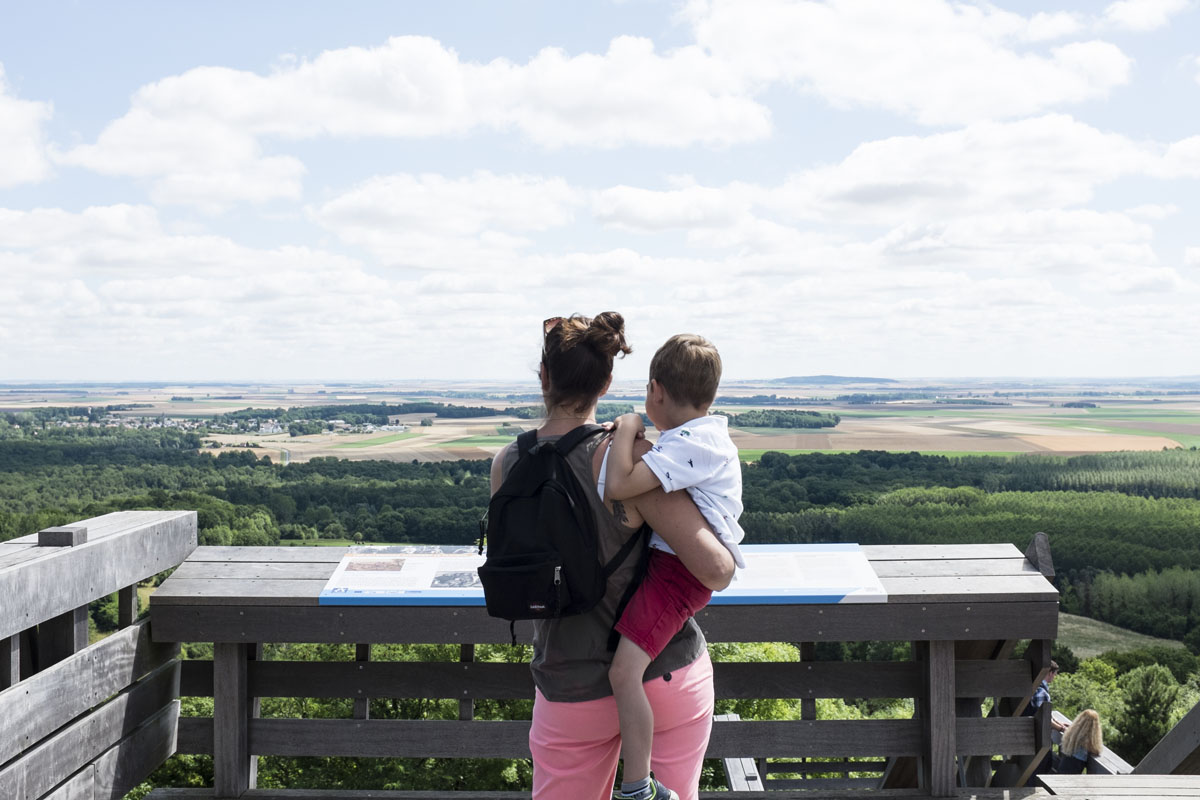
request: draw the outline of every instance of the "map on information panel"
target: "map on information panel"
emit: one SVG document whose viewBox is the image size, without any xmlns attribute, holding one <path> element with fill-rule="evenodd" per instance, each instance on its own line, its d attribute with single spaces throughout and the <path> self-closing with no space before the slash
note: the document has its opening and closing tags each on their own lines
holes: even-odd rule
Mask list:
<svg viewBox="0 0 1200 800">
<path fill-rule="evenodd" d="M 472 546 L 355 546 L 343 557 L 318 598 L 321 605 L 400 605 L 483 606 L 484 600 L 476 569 L 485 561 Z M 741 548 L 747 567 L 737 571 L 733 584 L 714 595 L 711 604 L 795 604 L 886 603 L 887 593 L 857 543 L 794 545 L 746 545 Z"/>
</svg>

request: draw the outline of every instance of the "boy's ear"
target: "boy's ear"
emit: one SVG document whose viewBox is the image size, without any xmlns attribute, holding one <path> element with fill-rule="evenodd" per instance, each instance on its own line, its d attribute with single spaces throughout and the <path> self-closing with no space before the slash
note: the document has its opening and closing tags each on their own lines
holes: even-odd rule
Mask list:
<svg viewBox="0 0 1200 800">
<path fill-rule="evenodd" d="M 656 403 L 660 404 L 664 401 L 665 391 L 661 384 L 655 379 L 650 379 L 648 386 L 649 391 L 648 392 L 649 396 L 653 398 Z"/>
</svg>

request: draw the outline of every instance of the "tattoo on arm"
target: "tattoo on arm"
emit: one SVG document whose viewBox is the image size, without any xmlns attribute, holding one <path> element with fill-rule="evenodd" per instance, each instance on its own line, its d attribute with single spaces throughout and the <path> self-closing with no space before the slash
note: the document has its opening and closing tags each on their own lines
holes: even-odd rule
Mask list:
<svg viewBox="0 0 1200 800">
<path fill-rule="evenodd" d="M 628 524 L 628 517 L 622 502 L 615 500 L 613 503 L 613 512 L 614 514 L 622 524 Z"/>
</svg>

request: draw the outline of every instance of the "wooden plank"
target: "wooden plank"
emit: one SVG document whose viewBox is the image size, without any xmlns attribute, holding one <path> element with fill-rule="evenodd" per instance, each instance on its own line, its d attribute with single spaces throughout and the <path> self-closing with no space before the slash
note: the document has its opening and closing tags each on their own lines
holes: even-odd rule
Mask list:
<svg viewBox="0 0 1200 800">
<path fill-rule="evenodd" d="M 316 580 L 327 581 L 332 575 L 337 563 L 284 561 L 276 563 L 268 562 L 228 561 L 224 562 L 210 561 L 194 561 L 189 558 L 173 572 L 168 581 L 193 580 Z"/>
<path fill-rule="evenodd" d="M 909 577 L 998 576 L 1031 575 L 1041 574 L 1024 558 L 998 559 L 925 560 L 903 561 L 883 561 L 873 562 L 872 567 L 879 578 Z"/>
<path fill-rule="evenodd" d="M 268 661 L 249 664 L 250 693 L 257 697 L 317 697 L 456 698 L 519 699 L 533 696 L 533 681 L 526 663 L 384 662 L 313 662 Z M 761 663 L 714 663 L 717 698 L 866 698 L 915 697 L 921 693 L 919 666 L 908 662 L 821 662 Z M 957 662 L 955 674 L 968 676 L 958 691 L 961 696 L 1002 680 L 1002 688 L 1022 687 L 1027 681 L 1022 662 Z M 182 666 L 181 693 L 185 696 L 212 696 L 212 661 L 185 661 Z"/>
<path fill-rule="evenodd" d="M 321 592 L 327 583 L 326 579 L 275 580 L 269 579 L 252 580 L 224 579 L 177 579 L 173 576 L 157 589 L 151 599 L 152 605 L 183 604 L 198 606 L 208 605 L 217 606 L 316 606 Z"/>
<path fill-rule="evenodd" d="M 336 789 L 256 789 L 243 796 L 243 800 L 375 800 L 445 800 L 447 796 L 460 797 L 464 800 L 529 800 L 529 791 L 482 791 L 460 792 L 448 796 L 444 790 L 358 790 Z M 698 796 L 700 800 L 761 800 L 765 797 L 772 800 L 896 800 L 903 798 L 907 800 L 928 796 L 917 790 L 879 790 L 865 791 L 861 788 L 840 790 L 823 790 L 817 795 L 807 790 L 774 790 L 765 796 L 762 791 L 701 791 Z M 1049 800 L 1050 796 L 1044 788 L 1032 788 L 1014 789 L 971 788 L 958 795 L 961 800 Z M 149 800 L 213 800 L 212 789 L 176 788 L 158 788 L 149 795 Z"/>
<path fill-rule="evenodd" d="M 153 635 L 159 641 L 332 642 L 510 643 L 509 625 L 505 621 L 489 617 L 483 607 L 208 606 L 160 603 L 161 586 L 150 601 L 154 620 Z M 708 606 L 696 618 L 708 641 L 761 641 L 765 630 L 777 641 L 846 641 L 923 639 L 1054 638 L 1057 634 L 1058 602 L 1018 603 L 977 603 L 865 604 L 826 606 Z M 517 641 L 528 643 L 532 635 L 529 623 L 516 624 Z"/>
<path fill-rule="evenodd" d="M 349 547 L 283 547 L 202 546 L 196 548 L 188 558 L 188 562 L 202 562 L 235 563 L 244 561 L 253 562 L 304 562 L 337 564 L 348 551 Z"/>
<path fill-rule="evenodd" d="M 1125 796 L 1144 797 L 1200 797 L 1200 776 L 1190 775 L 1151 775 L 1133 774 L 1129 775 L 1043 775 L 1038 778 L 1057 795 L 1097 797 Z"/>
<path fill-rule="evenodd" d="M 259 789 L 248 792 L 242 800 L 367 800 L 444 800 L 448 795 L 442 790 Z M 766 795 L 761 791 L 702 791 L 698 793 L 699 800 L 773 800 L 861 800 L 865 797 L 871 800 L 909 800 L 925 796 L 915 790 L 878 790 L 866 792 L 862 788 L 839 790 L 822 790 L 816 798 L 810 790 L 790 790 L 772 791 Z M 1041 788 L 1017 789 L 984 789 L 980 788 L 958 795 L 963 800 L 1048 800 L 1050 796 Z M 149 795 L 149 800 L 212 800 L 212 789 L 172 788 L 158 788 Z M 463 800 L 529 800 L 529 791 L 476 791 L 454 793 Z"/>
<path fill-rule="evenodd" d="M 474 700 L 469 690 L 464 690 L 459 701 L 459 719 L 463 721 L 468 721 L 474 719 Z M 460 647 L 460 663 L 468 664 L 474 661 L 475 653 L 475 645 L 463 643 Z M 362 718 L 367 718 L 364 714 Z"/>
<path fill-rule="evenodd" d="M 161 667 L 137 685 L 28 750 L 0 770 L 0 798 L 38 798 L 69 778 L 97 756 L 129 734 L 152 715 L 175 699 L 178 685 L 178 664 L 172 663 Z"/>
<path fill-rule="evenodd" d="M 95 769 L 92 764 L 88 764 L 48 794 L 43 796 L 40 800 L 95 800 Z"/>
<path fill-rule="evenodd" d="M 260 755 L 397 757 L 494 757 L 499 758 L 528 757 L 528 721 L 353 720 L 343 719 L 261 719 L 250 721 L 250 748 Z M 745 721 L 714 726 L 706 758 L 742 757 L 749 752 L 768 757 L 814 757 L 879 756 L 891 754 L 917 755 L 922 747 L 919 723 L 913 720 L 834 720 L 769 722 Z M 202 754 L 212 749 L 212 718 L 182 717 L 179 724 L 179 752 Z M 967 747 L 986 747 L 985 737 L 976 736 Z M 1004 720 L 1012 728 L 1013 720 Z"/>
<path fill-rule="evenodd" d="M 964 559 L 1023 558 L 1023 553 L 1011 543 L 986 543 L 980 544 L 935 545 L 863 545 L 860 549 L 870 562 L 893 560 L 947 560 Z"/>
<path fill-rule="evenodd" d="M 881 578 L 880 581 L 888 595 L 889 603 L 924 602 L 938 603 L 947 602 L 957 603 L 971 601 L 986 602 L 1057 601 L 1058 591 L 1043 577 L 1036 574 L 989 576 L 914 577 Z"/>
<path fill-rule="evenodd" d="M 177 724 L 179 719 L 180 701 L 174 700 L 111 748 L 99 756 L 94 763 L 95 773 L 95 800 L 120 800 L 171 756 L 175 753 Z"/>
<path fill-rule="evenodd" d="M 1200 704 L 1197 704 L 1173 727 L 1166 734 L 1134 768 L 1133 773 L 1137 775 L 1148 774 L 1168 774 L 1181 772 L 1188 761 L 1195 758 L 1200 751 Z"/>
<path fill-rule="evenodd" d="M 923 776 L 932 796 L 943 797 L 952 795 L 956 781 L 956 727 L 954 673 L 954 647 L 952 641 L 936 640 L 926 644 L 924 655 L 924 683 L 925 695 L 921 700 L 922 739 L 925 751 L 922 755 Z"/>
<path fill-rule="evenodd" d="M 33 543 L 25 543 L 17 544 L 10 540 L 0 543 L 0 570 L 29 561 L 46 554 Z"/>
<path fill-rule="evenodd" d="M 0 719 L 4 720 L 4 736 L 0 738 L 0 763 L 4 763 L 93 707 L 126 688 L 143 675 L 169 662 L 177 652 L 177 647 L 151 642 L 147 620 L 94 644 L 72 657 L 26 679 L 19 685 L 0 693 Z"/>
<path fill-rule="evenodd" d="M 5 613 L 0 618 L 0 637 L 4 637 L 86 605 L 91 601 L 149 577 L 181 562 L 196 544 L 196 513 L 185 511 L 163 512 L 117 512 L 97 520 L 116 516 L 122 527 L 110 529 L 87 521 L 89 531 L 105 532 L 76 547 L 52 549 L 51 554 L 0 570 L 0 597 L 6 597 Z"/>
<path fill-rule="evenodd" d="M 87 527 L 89 540 L 94 540 L 125 532 L 130 528 L 137 528 L 161 519 L 164 514 L 186 514 L 195 512 L 177 511 L 136 510 L 130 511 L 111 512 L 100 516 L 79 521 L 71 524 Z M 38 539 L 37 532 L 25 536 L 12 539 L 8 543 L 30 544 L 36 546 Z"/>
<path fill-rule="evenodd" d="M 214 787 L 217 797 L 238 797 L 251 786 L 249 727 L 251 712 L 247 673 L 250 647 L 246 644 L 215 643 L 214 648 Z"/>
</svg>

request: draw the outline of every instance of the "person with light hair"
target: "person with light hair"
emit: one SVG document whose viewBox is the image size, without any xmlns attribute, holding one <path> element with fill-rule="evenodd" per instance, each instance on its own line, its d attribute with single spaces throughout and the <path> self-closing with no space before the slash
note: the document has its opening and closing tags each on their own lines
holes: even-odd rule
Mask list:
<svg viewBox="0 0 1200 800">
<path fill-rule="evenodd" d="M 1100 755 L 1103 749 L 1102 732 L 1098 713 L 1092 709 L 1085 709 L 1076 716 L 1064 734 L 1059 749 L 1060 756 L 1056 772 L 1062 774 L 1081 774 L 1087 766 L 1089 758 Z"/>
</svg>

